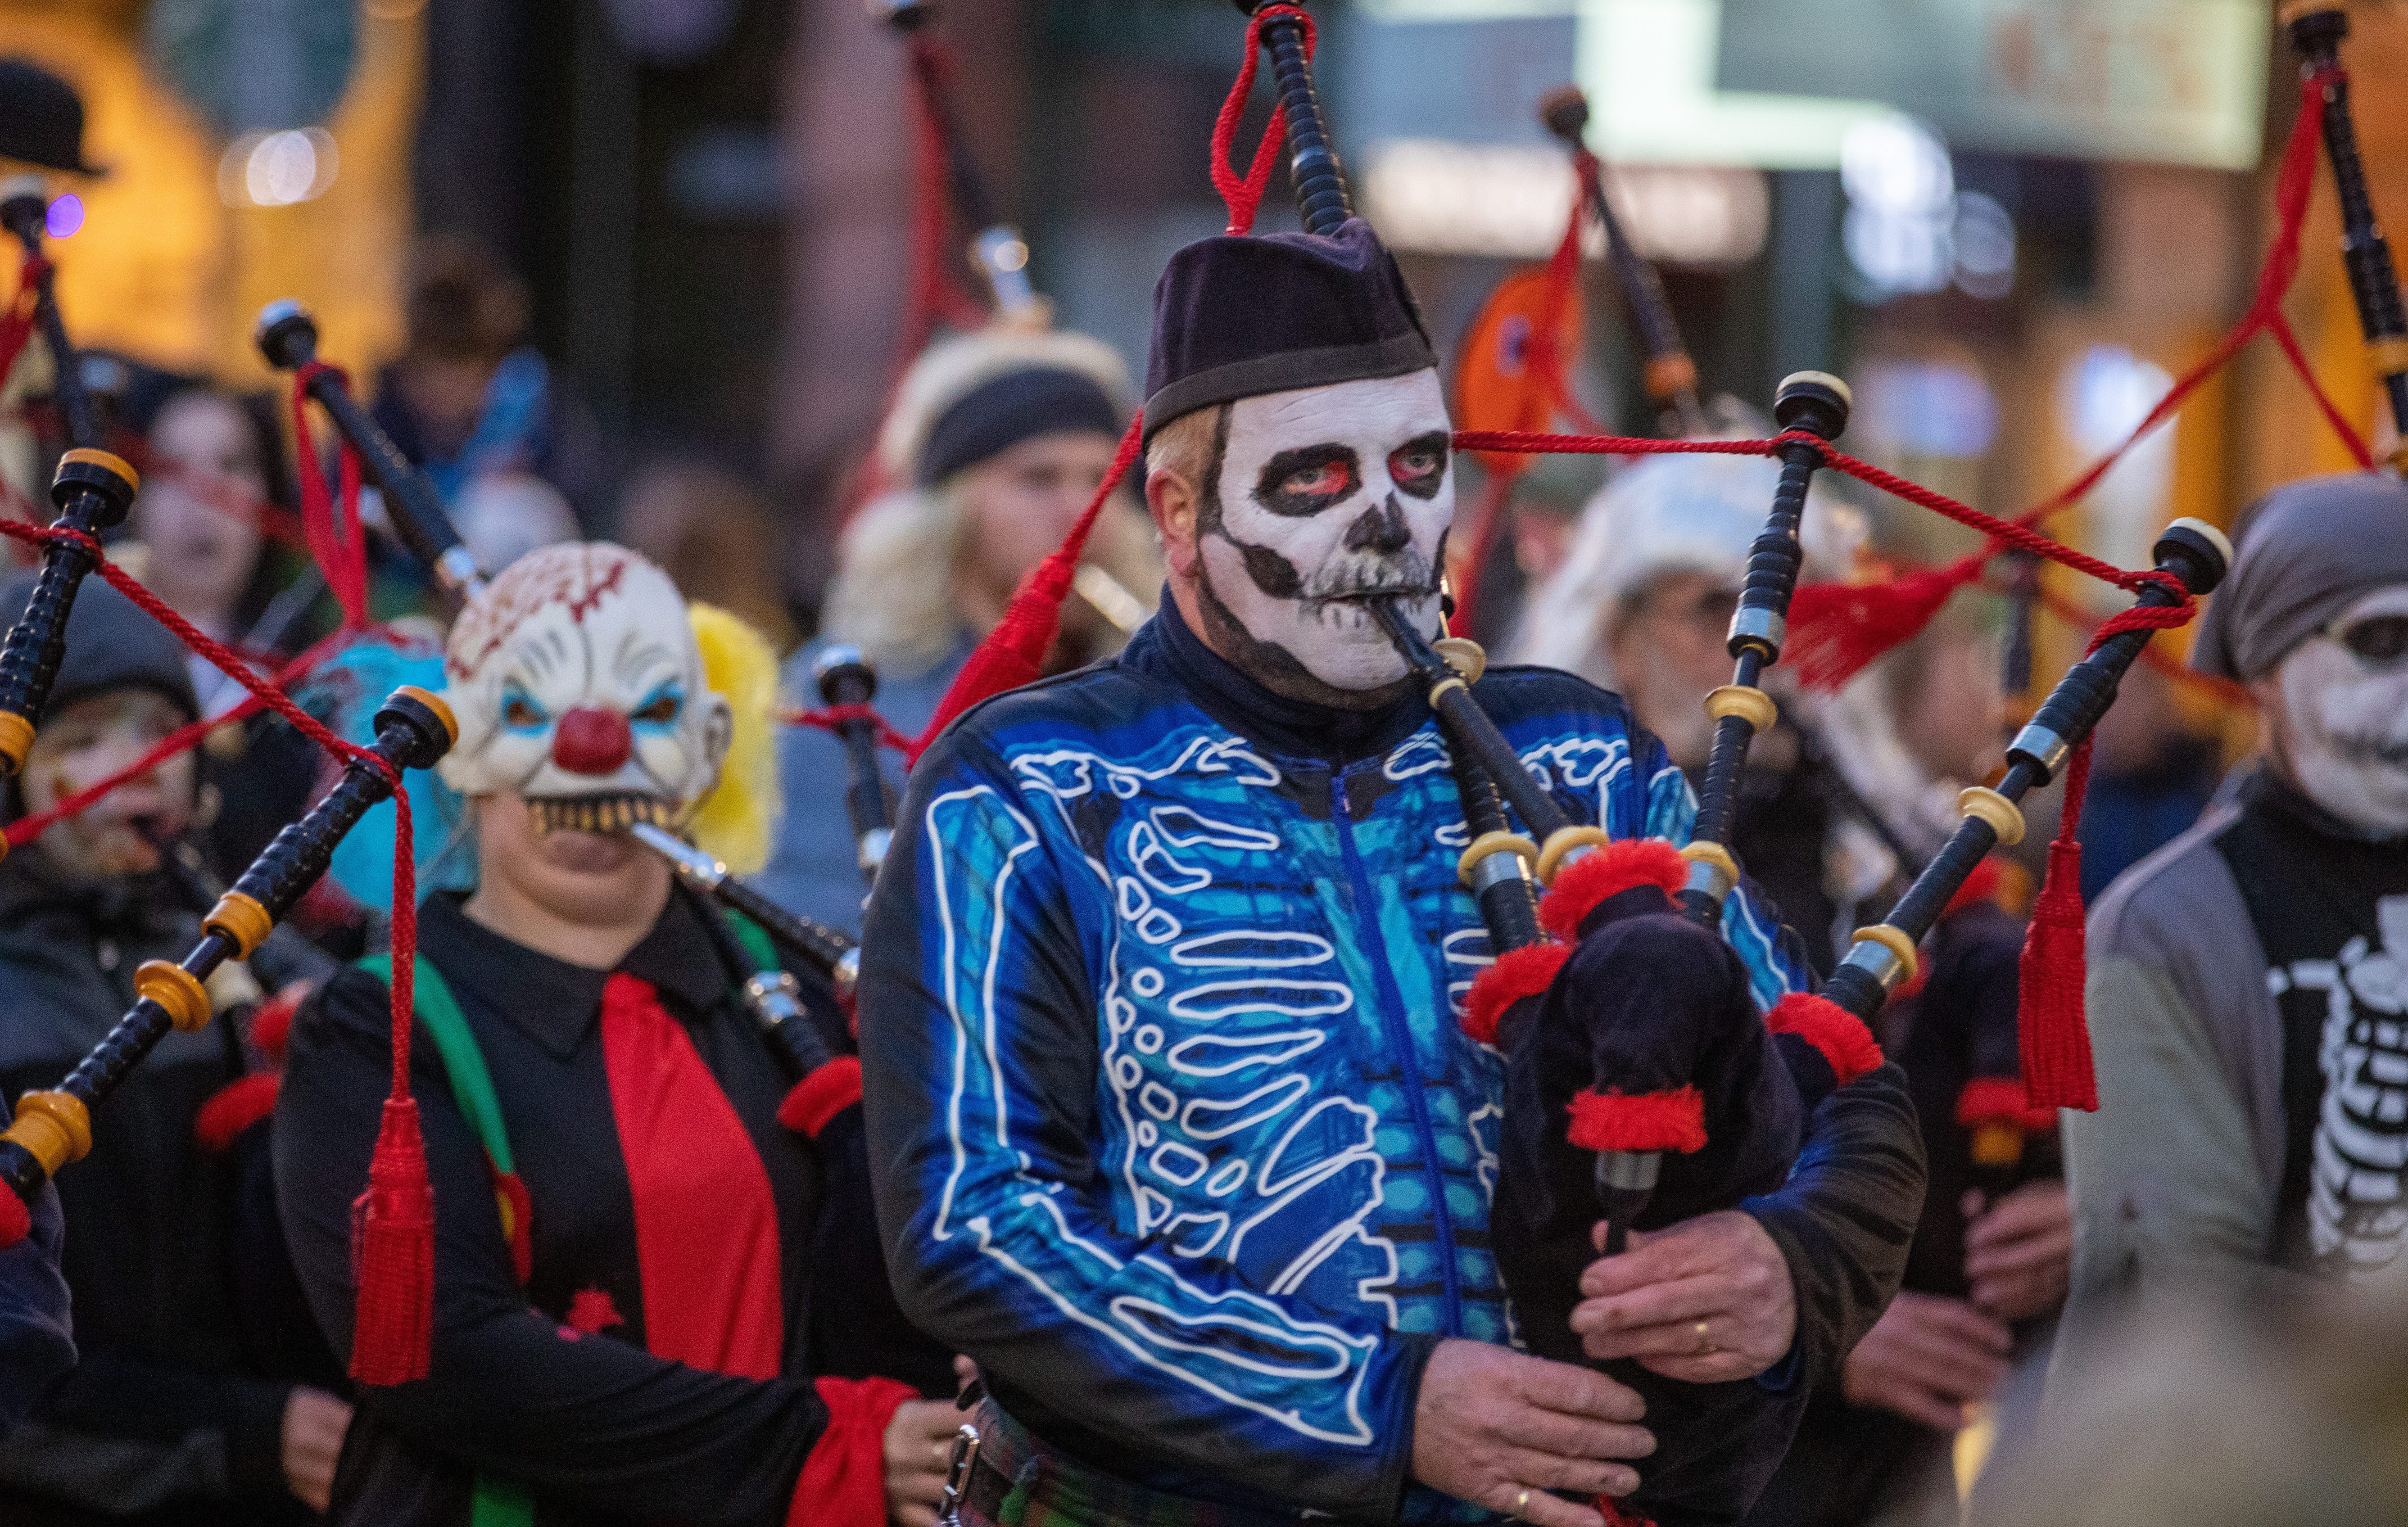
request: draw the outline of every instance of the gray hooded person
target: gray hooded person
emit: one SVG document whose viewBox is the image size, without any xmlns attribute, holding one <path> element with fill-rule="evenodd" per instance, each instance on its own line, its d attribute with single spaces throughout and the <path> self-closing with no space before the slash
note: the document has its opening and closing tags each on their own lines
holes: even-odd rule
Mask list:
<svg viewBox="0 0 2408 1527">
<path fill-rule="evenodd" d="M 2396 1263 L 2408 1235 L 2408 485 L 2372 473 L 2312 478 L 2277 488 L 2243 515 L 2234 569 L 2204 614 L 2193 667 L 2246 685 L 2261 711 L 2261 751 L 2224 805 L 2117 880 L 2089 918 L 2087 1008 L 2097 1062 L 2100 1110 L 2064 1116 L 2076 1235 L 2060 1374 L 2105 1317 L 2177 1284 L 2281 1288 L 2301 1277 L 2357 1279 Z"/>
</svg>

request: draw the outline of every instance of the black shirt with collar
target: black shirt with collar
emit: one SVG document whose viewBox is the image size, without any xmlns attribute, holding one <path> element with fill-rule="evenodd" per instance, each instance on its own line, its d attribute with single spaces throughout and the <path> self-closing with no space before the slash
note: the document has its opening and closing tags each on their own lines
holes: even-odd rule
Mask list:
<svg viewBox="0 0 2408 1527">
<path fill-rule="evenodd" d="M 481 1143 L 454 1101 L 441 1061 L 422 1024 L 412 1045 L 411 1070 L 437 1203 L 437 1305 L 432 1372 L 426 1380 L 366 1392 L 337 1474 L 333 1519 L 386 1527 L 466 1527 L 475 1471 L 517 1482 L 534 1493 L 540 1525 L 668 1520 L 695 1525 L 782 1523 L 804 1459 L 827 1422 L 812 1384 L 810 1252 L 823 1182 L 810 1145 L 778 1123 L 775 1112 L 790 1083 L 743 1007 L 742 968 L 682 890 L 617 968 L 652 983 L 744 1123 L 767 1174 L 781 1229 L 786 1356 L 782 1377 L 764 1382 L 696 1370 L 647 1352 L 631 1189 L 613 1115 L 597 1017 L 608 973 L 551 959 L 475 922 L 452 895 L 432 896 L 420 909 L 419 946 L 454 996 L 490 1071 L 517 1170 L 532 1200 L 533 1279 L 516 1284 Z M 367 974 L 350 970 L 333 981 L 296 1020 L 275 1127 L 278 1185 L 296 1263 L 319 1320 L 347 1353 L 352 1315 L 351 1204 L 363 1187 L 390 1073 L 388 989 Z M 597 1309 L 605 1293 L 619 1321 L 582 1337 L 566 1330 L 572 1308 Z"/>
</svg>

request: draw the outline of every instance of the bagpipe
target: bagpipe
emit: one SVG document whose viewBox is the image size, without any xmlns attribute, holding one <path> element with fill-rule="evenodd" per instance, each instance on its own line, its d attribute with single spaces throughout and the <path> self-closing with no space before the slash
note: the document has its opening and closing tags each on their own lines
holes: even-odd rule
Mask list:
<svg viewBox="0 0 2408 1527">
<path fill-rule="evenodd" d="M 2389 247 L 2375 217 L 2350 108 L 2348 82 L 2340 70 L 2339 47 L 2349 32 L 2348 17 L 2341 0 L 2288 0 L 2277 15 L 2301 60 L 2307 83 L 2320 95 L 2320 131 L 2334 178 L 2344 223 L 2343 252 L 2347 277 L 2372 366 L 2383 384 L 2396 433 L 2402 438 L 2391 460 L 2396 470 L 2408 471 L 2408 312 Z"/>
<path fill-rule="evenodd" d="M 26 607 L 0 644 L 0 780 L 20 773 L 64 656 L 67 621 L 80 582 L 101 563 L 100 535 L 123 523 L 139 486 L 139 474 L 122 458 L 96 448 L 98 427 L 56 301 L 51 265 L 42 253 L 47 205 L 39 177 L 25 177 L 0 187 L 0 219 L 25 248 L 25 274 L 32 296 L 32 323 L 53 360 L 53 388 L 72 445 L 59 462 L 50 493 L 57 514 L 42 549 L 40 568 Z"/>
<path fill-rule="evenodd" d="M 985 178 L 968 147 L 951 97 L 948 59 L 925 33 L 936 8 L 931 0 L 871 0 L 871 10 L 908 39 L 910 64 L 927 126 L 939 150 L 953 208 L 971 232 L 968 254 L 991 293 L 997 318 L 1003 322 L 1042 329 L 1052 322 L 1052 305 L 1035 291 L 1028 278 L 1029 250 L 1019 230 L 997 213 Z"/>
<path fill-rule="evenodd" d="M 457 728 L 442 699 L 423 690 L 404 686 L 390 696 L 376 715 L 377 739 L 370 748 L 352 750 L 336 785 L 301 821 L 287 825 L 206 915 L 202 937 L 179 962 L 149 961 L 135 973 L 138 1000 L 55 1089 L 27 1093 L 17 1102 L 17 1118 L 0 1138 L 0 1243 L 12 1245 L 29 1227 L 27 1205 L 48 1177 L 92 1149 L 92 1114 L 116 1091 L 133 1068 L 170 1032 L 200 1030 L 213 1015 L 206 982 L 225 962 L 249 958 L 326 869 L 336 846 L 371 806 L 395 793 L 403 770 L 429 768 L 450 749 Z"/>
<path fill-rule="evenodd" d="M 1491 1236 L 1530 1351 L 1568 1362 L 1586 1361 L 1568 1322 L 1600 1218 L 1611 1254 L 1629 1233 L 1730 1206 L 1785 1179 L 1819 1101 L 1883 1063 L 1866 1023 L 1914 963 L 1916 944 L 1993 845 L 2020 836 L 2019 796 L 2067 769 L 2153 629 L 2187 620 L 2193 599 L 2222 578 L 2230 549 L 2211 527 L 2178 521 L 2158 544 L 2155 572 L 2116 579 L 2139 590 L 2135 608 L 2107 623 L 2091 653 L 2061 680 L 2010 752 L 2014 764 L 1997 788 L 1964 792 L 1961 825 L 1883 923 L 1864 930 L 1824 993 L 1791 992 L 1762 1014 L 1719 927 L 1742 878 L 1728 840 L 1749 745 L 1779 714 L 1759 680 L 1780 658 L 1803 556 L 1798 534 L 1813 473 L 1834 461 L 1852 399 L 1838 378 L 1809 371 L 1784 379 L 1773 405 L 1781 433 L 1770 442 L 1653 442 L 1655 448 L 1770 453 L 1781 464 L 1772 505 L 1751 552 L 1727 640 L 1734 674 L 1707 702 L 1715 729 L 1692 842 L 1680 850 L 1659 840 L 1611 841 L 1601 829 L 1575 824 L 1484 712 L 1473 692 L 1485 663 L 1475 644 L 1426 636 L 1397 598 L 1370 602 L 1376 620 L 1426 694 L 1450 752 L 1467 821 L 1460 873 L 1479 906 L 1496 958 L 1468 999 L 1465 1028 L 1504 1052 L 1506 1100 Z M 1645 1395 L 1658 1446 L 1627 1508 L 1670 1523 L 1735 1520 L 1765 1484 L 1805 1401 L 1746 1384 L 1686 1385 L 1618 1362 L 1607 1369 Z M 1306 230 L 1331 234 L 1348 215 L 1343 186 L 1315 105 L 1300 10 L 1245 5 L 1272 60 Z M 2036 1098 L 2068 1091 L 2068 1065 L 2027 1061 Z M 2053 969 L 2044 906 L 2038 959 L 2027 950 L 2027 980 Z M 1458 441 L 1470 448 L 1532 449 L 1506 435 Z M 2115 572 L 2052 546 L 2048 549 L 2102 577 Z M 2077 975 L 2071 1034 L 2080 1037 Z"/>
<path fill-rule="evenodd" d="M 0 223 L 18 238 L 23 250 L 25 284 L 31 289 L 32 328 L 40 335 L 53 365 L 52 390 L 71 448 L 93 449 L 102 441 L 101 424 L 55 298 L 54 268 L 44 253 L 49 200 L 41 176 L 13 177 L 0 187 Z"/>
<path fill-rule="evenodd" d="M 1698 375 L 1675 320 L 1658 271 L 1632 244 L 1606 193 L 1599 161 L 1586 147 L 1584 134 L 1591 111 L 1583 91 L 1569 84 L 1549 92 L 1541 101 L 1541 122 L 1570 150 L 1581 188 L 1574 218 L 1583 205 L 1595 212 L 1604 235 L 1608 257 L 1624 293 L 1644 357 L 1642 385 L 1662 417 L 1667 434 L 1697 436 L 1707 433 L 1708 421 L 1698 393 Z"/>
</svg>

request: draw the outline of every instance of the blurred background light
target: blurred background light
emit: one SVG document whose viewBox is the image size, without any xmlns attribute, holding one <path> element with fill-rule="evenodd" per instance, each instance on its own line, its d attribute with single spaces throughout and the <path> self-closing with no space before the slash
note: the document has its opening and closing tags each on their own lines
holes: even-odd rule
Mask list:
<svg viewBox="0 0 2408 1527">
<path fill-rule="evenodd" d="M 1570 208 L 1573 181 L 1566 153 L 1554 145 L 1473 145 L 1433 139 L 1393 139 L 1371 145 L 1363 157 L 1362 199 L 1367 218 L 1393 246 L 1412 252 L 1524 259 L 1543 258 L 1557 247 Z M 1641 254 L 1675 266 L 1728 267 L 1754 259 L 1763 249 L 1770 212 L 1765 177 L 1753 170 L 1722 166 L 1615 164 L 1604 169 L 1617 214 Z M 1602 256 L 1600 235 L 1590 226 L 1587 253 Z"/>
<path fill-rule="evenodd" d="M 320 196 L 334 184 L 340 160 L 334 136 L 320 127 L 246 134 L 230 143 L 219 164 L 220 198 L 230 207 L 273 207 L 298 205 Z"/>
</svg>

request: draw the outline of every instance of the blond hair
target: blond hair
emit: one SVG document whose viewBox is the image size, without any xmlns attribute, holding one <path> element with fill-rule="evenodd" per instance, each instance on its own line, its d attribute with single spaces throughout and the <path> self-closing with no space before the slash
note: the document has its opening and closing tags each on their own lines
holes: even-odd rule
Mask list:
<svg viewBox="0 0 2408 1527">
<path fill-rule="evenodd" d="M 959 476 L 927 486 L 912 485 L 920 453 L 944 411 L 984 383 L 1017 370 L 1059 369 L 1088 376 L 1120 407 L 1127 407 L 1128 380 L 1118 356 L 1099 340 L 1077 333 L 992 330 L 949 338 L 930 348 L 906 375 L 877 446 L 878 462 L 887 480 L 906 484 L 878 496 L 859 511 L 841 537 L 837 575 L 827 592 L 822 629 L 828 637 L 860 646 L 877 667 L 901 677 L 924 672 L 945 657 L 963 635 L 953 590 L 966 530 Z M 1133 564 L 1127 536 L 1112 530 L 1109 513 L 1088 555 L 1146 599 L 1158 574 L 1143 557 L 1142 537 Z"/>
</svg>

